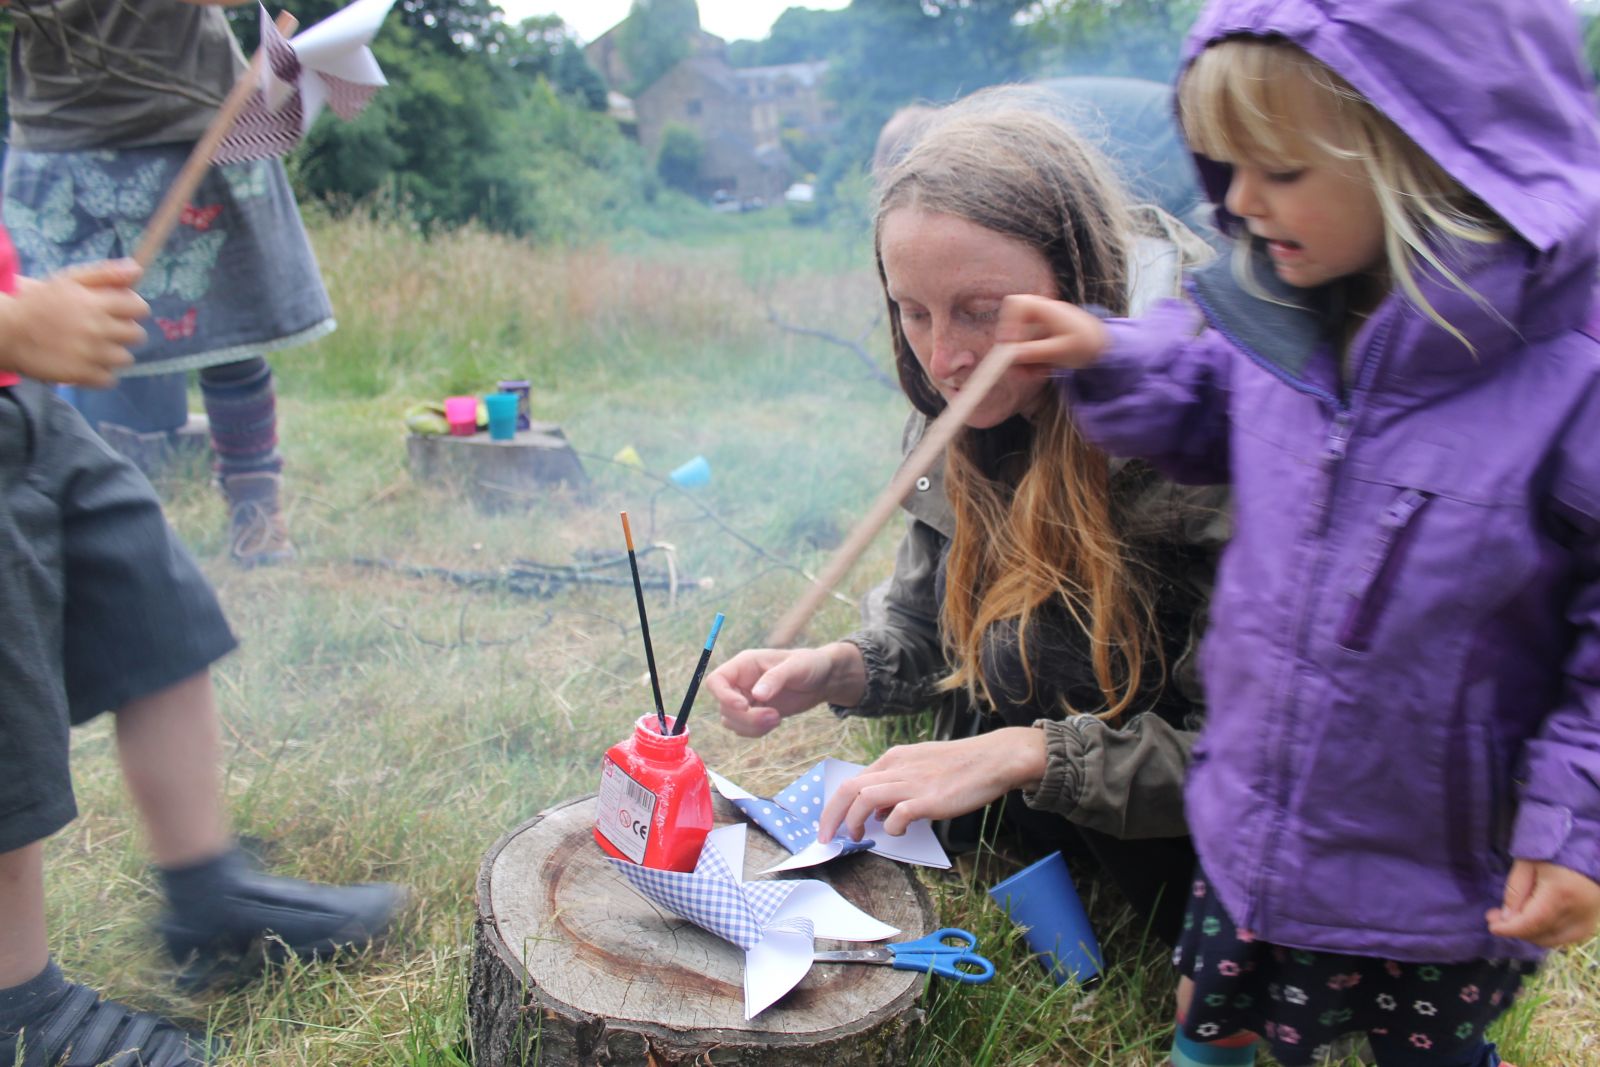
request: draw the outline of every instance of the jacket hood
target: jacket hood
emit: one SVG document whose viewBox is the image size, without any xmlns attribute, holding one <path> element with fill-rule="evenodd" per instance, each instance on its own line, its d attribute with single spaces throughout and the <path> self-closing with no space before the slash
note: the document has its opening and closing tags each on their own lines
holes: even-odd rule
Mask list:
<svg viewBox="0 0 1600 1067">
<path fill-rule="evenodd" d="M 1568 0 L 1213 0 L 1200 15 L 1185 45 L 1184 67 L 1208 45 L 1233 36 L 1279 37 L 1299 47 L 1339 73 L 1467 189 L 1499 214 L 1540 256 L 1539 273 L 1566 282 L 1593 278 L 1600 249 L 1600 133 L 1593 87 L 1580 50 L 1579 26 Z M 1221 207 L 1229 176 L 1228 167 L 1197 156 L 1203 183 L 1225 230 L 1237 221 Z"/>
</svg>

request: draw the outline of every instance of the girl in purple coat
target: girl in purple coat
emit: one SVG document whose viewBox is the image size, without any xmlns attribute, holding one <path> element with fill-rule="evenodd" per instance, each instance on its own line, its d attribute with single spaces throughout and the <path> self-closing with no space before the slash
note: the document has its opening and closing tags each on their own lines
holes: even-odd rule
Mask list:
<svg viewBox="0 0 1600 1067">
<path fill-rule="evenodd" d="M 1185 803 L 1200 863 L 1177 961 L 1183 976 L 1174 1064 L 1252 1062 L 1253 1050 L 1203 1045 L 1243 1032 L 1259 1034 L 1283 1064 L 1310 1064 L 1342 1032 L 1365 1031 L 1381 1066 L 1499 1064 L 1484 1034 L 1547 949 L 1591 937 L 1600 914 L 1600 314 L 1600 127 L 1570 5 L 1562 0 L 1216 0 L 1193 29 L 1179 88 L 1180 119 L 1238 253 L 1192 278 L 1190 303 L 1169 302 L 1139 321 L 1108 320 L 1045 298 L 1010 297 L 998 336 L 1021 342 L 1025 361 L 1068 369 L 1061 383 L 1083 432 L 1114 454 L 1142 457 L 1179 480 L 1233 485 L 1237 531 L 1222 560 L 1202 664 L 1210 715 L 1193 753 Z"/>
</svg>

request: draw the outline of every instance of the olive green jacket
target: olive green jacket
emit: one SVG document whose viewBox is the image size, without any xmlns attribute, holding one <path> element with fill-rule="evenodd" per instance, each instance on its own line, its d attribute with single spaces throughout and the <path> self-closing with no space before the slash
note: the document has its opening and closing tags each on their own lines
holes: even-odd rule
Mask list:
<svg viewBox="0 0 1600 1067">
<path fill-rule="evenodd" d="M 1184 654 L 1171 666 L 1169 685 L 1177 686 L 1193 707 L 1182 731 L 1155 714 L 1136 714 L 1117 728 L 1088 713 L 1034 722 L 1046 732 L 1047 770 L 1037 789 L 1023 794 L 1030 807 L 1053 812 L 1079 825 L 1122 838 L 1179 836 L 1185 834 L 1182 788 L 1190 747 L 1204 714 L 1194 659 L 1206 612 L 1193 615 Z M 945 495 L 942 463 L 918 483 L 903 506 L 909 518 L 891 579 L 868 599 L 865 627 L 844 639 L 862 650 L 868 683 L 856 706 L 832 708 L 841 716 L 884 716 L 936 709 L 936 735 L 941 739 L 969 736 L 993 725 L 959 693 L 939 692 L 935 685 L 949 670 L 938 627 L 937 575 L 954 530 L 954 515 Z M 1119 502 L 1124 535 L 1200 547 L 1205 564 L 1186 574 L 1169 576 L 1208 596 L 1215 560 L 1229 532 L 1225 490 L 1218 487 L 1188 488 L 1150 479 L 1118 479 L 1114 471 L 1112 493 L 1129 493 Z M 907 454 L 923 434 L 927 419 L 914 413 L 907 425 L 902 446 Z"/>
</svg>

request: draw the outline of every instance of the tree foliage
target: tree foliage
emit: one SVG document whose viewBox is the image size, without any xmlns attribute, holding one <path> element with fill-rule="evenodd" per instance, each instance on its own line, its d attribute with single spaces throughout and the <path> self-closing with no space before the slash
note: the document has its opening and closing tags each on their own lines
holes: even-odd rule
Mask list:
<svg viewBox="0 0 1600 1067">
<path fill-rule="evenodd" d="M 688 55 L 701 24 L 696 0 L 634 0 L 628 16 L 617 30 L 622 57 L 633 81 L 623 90 L 631 97 L 646 88 Z"/>
<path fill-rule="evenodd" d="M 704 147 L 700 138 L 692 128 L 671 122 L 664 128 L 657 161 L 657 174 L 667 185 L 689 193 L 696 193 L 701 174 L 701 167 L 704 155 Z"/>
<path fill-rule="evenodd" d="M 1203 5 L 1202 0 L 1045 0 L 1032 25 L 1038 70 L 1055 74 L 1132 76 L 1169 83 L 1175 75 L 1183 37 Z"/>
<path fill-rule="evenodd" d="M 290 160 L 298 193 L 330 202 L 337 209 L 384 199 L 426 226 L 452 225 L 474 220 L 492 229 L 550 239 L 565 239 L 603 228 L 607 215 L 621 212 L 654 194 L 654 180 L 639 151 L 604 113 L 607 90 L 568 28 L 556 17 L 531 18 L 509 27 L 484 0 L 402 0 L 372 45 L 389 82 L 354 123 L 324 116 Z M 341 7 L 344 0 L 305 0 L 299 6 L 308 24 Z M 255 26 L 248 18 L 235 22 L 243 44 L 254 47 Z"/>
</svg>

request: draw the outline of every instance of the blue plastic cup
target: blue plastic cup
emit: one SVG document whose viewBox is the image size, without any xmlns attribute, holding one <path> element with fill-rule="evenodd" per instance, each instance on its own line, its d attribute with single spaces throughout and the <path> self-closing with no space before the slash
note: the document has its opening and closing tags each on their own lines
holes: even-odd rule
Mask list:
<svg viewBox="0 0 1600 1067">
<path fill-rule="evenodd" d="M 490 438 L 494 440 L 508 441 L 514 439 L 517 426 L 518 396 L 512 392 L 487 394 L 483 399 L 487 409 Z"/>
<path fill-rule="evenodd" d="M 709 483 L 711 476 L 711 469 L 709 463 L 703 455 L 698 455 L 670 472 L 668 477 L 675 484 L 683 488 L 690 488 L 703 486 Z"/>
<path fill-rule="evenodd" d="M 1025 942 L 1058 984 L 1074 981 L 1084 986 L 1098 979 L 1103 968 L 1103 955 L 1061 853 L 1055 852 L 1004 880 L 989 890 L 989 896 L 1022 929 Z"/>
</svg>

